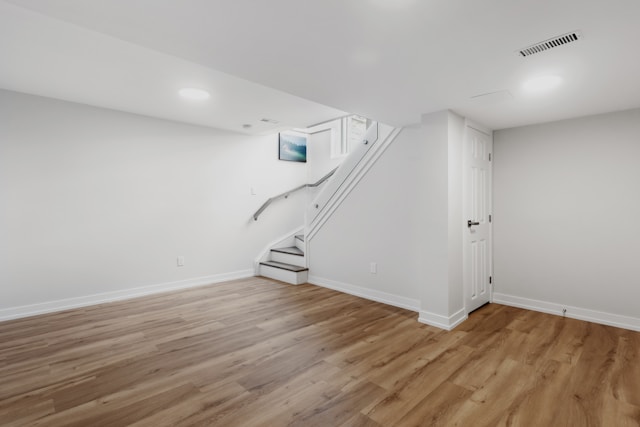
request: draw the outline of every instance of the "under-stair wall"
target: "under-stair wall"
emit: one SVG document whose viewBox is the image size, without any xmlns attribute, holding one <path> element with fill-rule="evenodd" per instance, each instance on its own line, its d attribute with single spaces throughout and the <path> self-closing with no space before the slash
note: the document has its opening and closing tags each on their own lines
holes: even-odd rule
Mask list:
<svg viewBox="0 0 640 427">
<path fill-rule="evenodd" d="M 406 128 L 381 151 L 376 161 L 351 190 L 348 195 L 309 239 L 308 250 L 311 283 L 420 312 L 420 321 L 449 330 L 466 317 L 463 306 L 462 289 L 461 187 L 462 158 L 461 153 L 464 119 L 448 110 L 423 116 L 422 124 Z"/>
<path fill-rule="evenodd" d="M 368 128 L 363 140 L 351 148 L 351 152 L 344 159 L 330 180 L 315 195 L 312 201 L 307 207 L 305 217 L 305 234 L 310 242 L 326 220 L 328 219 L 352 190 L 368 172 L 371 167 L 395 139 L 401 130 L 382 124 L 375 123 Z"/>
<path fill-rule="evenodd" d="M 425 173 L 421 161 L 424 150 L 420 127 L 403 129 L 384 150 L 343 200 L 313 233 L 307 244 L 311 283 L 417 311 L 420 309 L 420 282 L 423 251 L 414 235 L 419 226 L 424 210 L 429 207 L 425 196 L 419 194 L 419 183 L 424 179 Z"/>
</svg>

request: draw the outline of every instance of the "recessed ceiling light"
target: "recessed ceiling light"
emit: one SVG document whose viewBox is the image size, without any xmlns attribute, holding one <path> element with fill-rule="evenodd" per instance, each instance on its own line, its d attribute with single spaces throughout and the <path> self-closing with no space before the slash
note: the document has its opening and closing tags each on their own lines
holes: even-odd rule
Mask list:
<svg viewBox="0 0 640 427">
<path fill-rule="evenodd" d="M 179 91 L 179 95 L 185 99 L 196 100 L 204 100 L 210 98 L 210 94 L 204 90 L 193 88 L 184 88 Z"/>
<path fill-rule="evenodd" d="M 531 93 L 539 93 L 549 91 L 556 88 L 561 84 L 562 80 L 559 76 L 547 75 L 533 78 L 525 82 L 523 86 L 524 90 Z"/>
<path fill-rule="evenodd" d="M 367 49 L 362 49 L 357 51 L 356 51 L 351 55 L 350 59 L 353 64 L 360 66 L 374 66 L 380 62 L 380 55 L 376 51 Z"/>
<path fill-rule="evenodd" d="M 408 8 L 415 4 L 417 0 L 373 0 L 376 6 L 387 9 L 403 9 Z"/>
</svg>

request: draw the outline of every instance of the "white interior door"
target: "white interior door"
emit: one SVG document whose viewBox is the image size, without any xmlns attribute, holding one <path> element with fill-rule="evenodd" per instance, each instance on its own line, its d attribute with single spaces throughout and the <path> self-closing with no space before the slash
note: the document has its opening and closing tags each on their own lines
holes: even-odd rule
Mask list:
<svg viewBox="0 0 640 427">
<path fill-rule="evenodd" d="M 467 124 L 465 130 L 463 157 L 463 209 L 464 215 L 463 234 L 464 238 L 463 245 L 465 307 L 468 314 L 491 300 L 492 250 L 491 239 L 492 234 L 491 223 L 492 153 L 493 139 L 491 131 L 481 131 L 475 126 Z"/>
</svg>

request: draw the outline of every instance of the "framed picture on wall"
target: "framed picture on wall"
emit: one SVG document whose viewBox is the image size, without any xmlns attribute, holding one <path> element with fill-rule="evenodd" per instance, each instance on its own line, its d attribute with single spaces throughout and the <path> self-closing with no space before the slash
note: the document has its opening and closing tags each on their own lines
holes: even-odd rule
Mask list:
<svg viewBox="0 0 640 427">
<path fill-rule="evenodd" d="M 279 151 L 278 158 L 285 161 L 306 162 L 307 139 L 307 135 L 290 131 L 279 133 Z"/>
</svg>

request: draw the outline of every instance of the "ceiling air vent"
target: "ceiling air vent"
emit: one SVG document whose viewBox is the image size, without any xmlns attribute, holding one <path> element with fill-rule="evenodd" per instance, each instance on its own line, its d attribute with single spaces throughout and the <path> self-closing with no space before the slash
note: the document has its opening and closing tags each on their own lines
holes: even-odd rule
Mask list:
<svg viewBox="0 0 640 427">
<path fill-rule="evenodd" d="M 582 38 L 582 34 L 578 31 L 567 33 L 544 41 L 527 47 L 522 49 L 518 51 L 518 55 L 525 57 L 533 55 L 551 49 L 564 45 L 575 42 Z"/>
<path fill-rule="evenodd" d="M 267 118 L 263 118 L 259 121 L 266 123 L 273 124 L 279 124 L 280 122 L 276 120 Z"/>
</svg>

